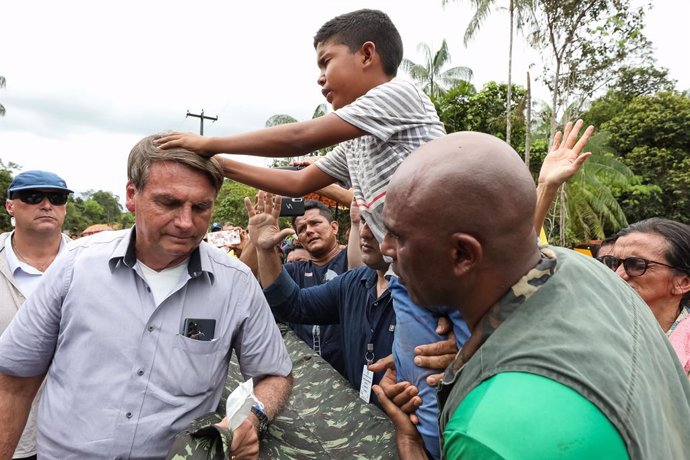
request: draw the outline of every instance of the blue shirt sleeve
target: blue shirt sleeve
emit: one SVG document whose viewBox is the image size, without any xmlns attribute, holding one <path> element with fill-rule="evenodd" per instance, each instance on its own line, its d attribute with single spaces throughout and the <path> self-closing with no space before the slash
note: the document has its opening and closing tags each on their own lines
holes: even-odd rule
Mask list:
<svg viewBox="0 0 690 460">
<path fill-rule="evenodd" d="M 302 290 L 288 274 L 284 268 L 274 283 L 264 289 L 264 294 L 276 318 L 281 321 L 304 324 L 339 324 L 340 320 L 339 307 L 339 294 L 343 277 L 339 276 L 327 283 Z"/>
</svg>

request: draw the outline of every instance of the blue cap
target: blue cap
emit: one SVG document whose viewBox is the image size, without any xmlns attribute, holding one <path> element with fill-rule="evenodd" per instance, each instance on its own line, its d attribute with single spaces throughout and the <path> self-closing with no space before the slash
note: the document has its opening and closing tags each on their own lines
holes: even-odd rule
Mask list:
<svg viewBox="0 0 690 460">
<path fill-rule="evenodd" d="M 33 171 L 26 171 L 16 175 L 7 190 L 8 196 L 17 191 L 36 189 L 47 189 L 64 191 L 70 193 L 74 192 L 66 187 L 66 183 L 62 178 L 55 174 L 47 171 L 31 170 Z"/>
</svg>

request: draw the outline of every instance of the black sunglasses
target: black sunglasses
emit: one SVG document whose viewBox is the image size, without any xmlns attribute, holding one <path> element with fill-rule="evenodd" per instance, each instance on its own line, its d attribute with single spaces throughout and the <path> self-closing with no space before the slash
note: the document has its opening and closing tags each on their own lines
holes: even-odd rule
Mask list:
<svg viewBox="0 0 690 460">
<path fill-rule="evenodd" d="M 52 205 L 65 205 L 68 199 L 68 192 L 58 191 L 49 192 L 34 190 L 24 190 L 15 192 L 18 197 L 22 202 L 33 205 L 39 204 L 47 197 L 49 201 Z"/>
<path fill-rule="evenodd" d="M 631 277 L 636 277 L 644 274 L 650 264 L 655 264 L 665 266 L 676 270 L 678 268 L 664 263 L 649 260 L 638 257 L 629 257 L 624 259 L 620 259 L 614 256 L 606 255 L 607 256 L 598 257 L 597 259 L 609 268 L 615 271 L 622 264 L 627 275 Z"/>
</svg>

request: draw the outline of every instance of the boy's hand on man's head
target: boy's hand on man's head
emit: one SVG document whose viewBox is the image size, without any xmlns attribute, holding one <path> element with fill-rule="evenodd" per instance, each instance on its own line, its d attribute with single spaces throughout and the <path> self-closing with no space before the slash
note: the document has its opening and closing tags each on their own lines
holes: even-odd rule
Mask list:
<svg viewBox="0 0 690 460">
<path fill-rule="evenodd" d="M 208 137 L 204 137 L 194 133 L 188 132 L 184 133 L 178 132 L 172 132 L 162 136 L 155 141 L 159 149 L 183 148 L 194 152 L 202 156 L 207 157 L 213 156 L 216 152 L 212 152 L 208 150 Z"/>
<path fill-rule="evenodd" d="M 247 230 L 249 234 L 250 239 L 259 250 L 274 250 L 281 242 L 286 237 L 295 233 L 293 229 L 289 228 L 280 230 L 279 221 L 282 198 L 266 192 L 261 191 L 257 196 L 255 205 L 249 198 L 245 196 L 245 206 L 247 210 L 249 218 Z"/>
</svg>

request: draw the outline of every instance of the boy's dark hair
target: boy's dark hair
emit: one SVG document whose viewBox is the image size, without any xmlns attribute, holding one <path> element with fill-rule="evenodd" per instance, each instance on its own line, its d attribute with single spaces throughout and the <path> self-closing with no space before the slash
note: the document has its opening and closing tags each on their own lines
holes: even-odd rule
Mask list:
<svg viewBox="0 0 690 460">
<path fill-rule="evenodd" d="M 323 203 L 317 200 L 309 199 L 304 202 L 304 208 L 305 212 L 312 209 L 318 209 L 320 215 L 326 219 L 329 223 L 335 220 L 332 213 L 328 207 Z M 293 216 L 292 219 L 292 226 L 296 231 L 296 219 L 302 216 Z"/>
<path fill-rule="evenodd" d="M 383 65 L 384 72 L 390 76 L 396 76 L 398 68 L 403 58 L 403 46 L 400 34 L 388 15 L 379 10 L 361 9 L 352 12 L 337 16 L 324 24 L 318 31 L 314 37 L 314 44 L 315 48 L 321 43 L 331 40 L 347 46 L 352 53 L 356 52 L 365 42 L 370 41 L 374 43 Z"/>
</svg>

